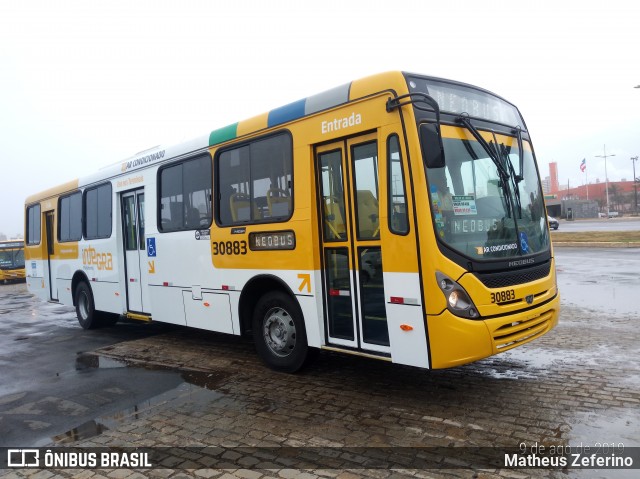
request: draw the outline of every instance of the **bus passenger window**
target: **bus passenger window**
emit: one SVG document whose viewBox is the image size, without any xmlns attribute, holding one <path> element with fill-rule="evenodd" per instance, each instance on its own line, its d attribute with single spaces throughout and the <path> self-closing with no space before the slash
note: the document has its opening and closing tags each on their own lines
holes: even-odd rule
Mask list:
<svg viewBox="0 0 640 479">
<path fill-rule="evenodd" d="M 40 243 L 41 233 L 41 224 L 40 220 L 41 208 L 39 204 L 35 205 L 27 208 L 27 218 L 26 222 L 27 228 L 27 239 L 26 243 L 29 245 L 35 245 Z"/>
<path fill-rule="evenodd" d="M 209 227 L 212 217 L 211 201 L 212 183 L 212 174 L 211 159 L 209 155 L 204 155 L 164 168 L 160 170 L 160 191 L 159 200 L 160 222 L 159 229 L 163 232 L 190 230 L 196 230 Z"/>
<path fill-rule="evenodd" d="M 292 215 L 292 143 L 289 134 L 280 134 L 251 142 L 251 143 L 228 150 L 222 151 L 217 157 L 218 188 L 217 217 L 219 224 L 223 226 L 241 223 L 258 223 L 287 220 Z"/>
<path fill-rule="evenodd" d="M 92 239 L 107 238 L 111 236 L 112 232 L 112 190 L 111 183 L 106 183 L 97 187 L 85 190 L 84 195 L 84 215 L 85 213 L 84 235 L 85 239 Z"/>
<path fill-rule="evenodd" d="M 77 192 L 59 199 L 58 206 L 59 215 L 58 224 L 58 240 L 61 242 L 74 241 L 78 241 L 82 239 L 82 192 Z"/>
</svg>

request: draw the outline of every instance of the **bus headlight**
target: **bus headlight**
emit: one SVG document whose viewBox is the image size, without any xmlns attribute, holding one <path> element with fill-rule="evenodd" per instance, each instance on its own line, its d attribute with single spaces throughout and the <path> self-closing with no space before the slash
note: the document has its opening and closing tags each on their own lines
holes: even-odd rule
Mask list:
<svg viewBox="0 0 640 479">
<path fill-rule="evenodd" d="M 440 272 L 436 272 L 436 279 L 447 301 L 447 307 L 454 315 L 472 319 L 479 319 L 479 314 L 477 310 L 464 288 L 444 274 Z"/>
</svg>

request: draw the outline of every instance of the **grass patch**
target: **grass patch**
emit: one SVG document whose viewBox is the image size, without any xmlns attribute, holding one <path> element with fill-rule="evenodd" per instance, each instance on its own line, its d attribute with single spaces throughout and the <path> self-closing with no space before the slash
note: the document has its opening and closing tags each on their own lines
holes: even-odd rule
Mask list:
<svg viewBox="0 0 640 479">
<path fill-rule="evenodd" d="M 568 232 L 552 231 L 551 234 L 552 241 L 560 243 L 558 242 L 640 242 L 640 231 L 607 231 L 585 232 Z"/>
</svg>

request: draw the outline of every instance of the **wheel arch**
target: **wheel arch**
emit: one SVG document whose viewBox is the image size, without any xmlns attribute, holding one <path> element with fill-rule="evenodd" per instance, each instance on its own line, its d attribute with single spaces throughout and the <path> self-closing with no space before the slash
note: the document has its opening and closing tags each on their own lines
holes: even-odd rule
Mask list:
<svg viewBox="0 0 640 479">
<path fill-rule="evenodd" d="M 77 270 L 74 274 L 72 278 L 72 282 L 71 287 L 73 306 L 76 306 L 76 296 L 75 292 L 77 287 L 80 282 L 85 282 L 92 290 L 91 285 L 89 280 L 84 271 Z"/>
<path fill-rule="evenodd" d="M 269 292 L 276 291 L 280 291 L 290 296 L 296 302 L 301 311 L 302 309 L 297 298 L 289 286 L 280 278 L 274 275 L 268 274 L 264 274 L 253 277 L 244 287 L 239 298 L 239 317 L 240 321 L 241 335 L 246 336 L 251 335 L 252 325 L 252 317 L 257 303 L 261 296 Z"/>
</svg>

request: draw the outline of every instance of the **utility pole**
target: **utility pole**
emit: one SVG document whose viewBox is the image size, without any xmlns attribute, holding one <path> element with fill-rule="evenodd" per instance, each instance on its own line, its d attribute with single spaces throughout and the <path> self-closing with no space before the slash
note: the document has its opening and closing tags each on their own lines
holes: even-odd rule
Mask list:
<svg viewBox="0 0 640 479">
<path fill-rule="evenodd" d="M 606 145 L 604 145 L 604 155 L 596 155 L 596 157 L 601 157 L 605 159 L 605 179 L 606 201 L 607 207 L 606 211 L 607 219 L 609 218 L 609 211 L 610 213 L 609 204 L 608 184 L 607 165 L 607 157 L 617 156 L 614 154 L 607 155 L 606 152 Z"/>
<path fill-rule="evenodd" d="M 637 184 L 639 180 L 640 179 L 636 178 L 635 169 L 635 162 L 638 161 L 638 156 L 634 157 L 631 157 L 633 167 L 633 171 L 634 193 L 634 197 L 635 203 L 634 212 L 637 217 L 638 214 L 638 203 L 637 188 Z"/>
</svg>

